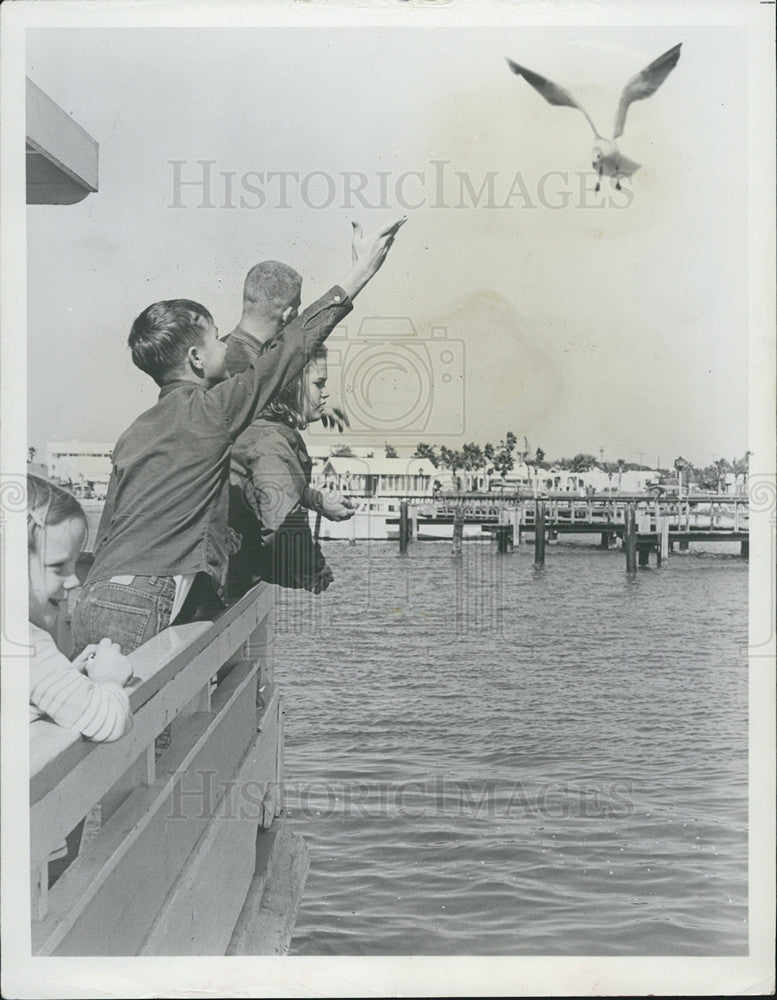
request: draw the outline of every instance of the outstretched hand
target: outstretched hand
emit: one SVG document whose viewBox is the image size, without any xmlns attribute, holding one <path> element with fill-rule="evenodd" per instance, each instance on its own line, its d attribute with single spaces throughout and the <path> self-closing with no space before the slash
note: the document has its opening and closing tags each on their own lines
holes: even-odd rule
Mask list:
<svg viewBox="0 0 777 1000">
<path fill-rule="evenodd" d="M 350 519 L 356 513 L 356 507 L 350 498 L 344 496 L 338 491 L 325 489 L 321 491 L 322 496 L 321 511 L 324 517 L 331 521 L 342 521 Z"/>
<path fill-rule="evenodd" d="M 314 594 L 318 594 L 326 590 L 334 579 L 332 571 L 328 564 L 325 564 L 320 571 L 316 574 L 305 588 Z"/>
<path fill-rule="evenodd" d="M 365 236 L 359 223 L 352 222 L 353 231 L 352 246 L 352 267 L 341 286 L 352 299 L 378 271 L 394 241 L 397 231 L 407 221 L 404 216 L 372 234 Z"/>
<path fill-rule="evenodd" d="M 404 216 L 373 234 L 365 237 L 360 223 L 352 221 L 353 232 L 352 245 L 352 262 L 366 264 L 375 262 L 378 257 L 375 267 L 376 271 L 382 262 L 394 241 L 397 231 L 407 221 L 408 217 Z"/>
<path fill-rule="evenodd" d="M 323 413 L 321 417 L 321 422 L 324 428 L 332 430 L 336 429 L 339 433 L 343 432 L 344 428 L 350 426 L 350 422 L 346 413 L 339 408 L 334 407 Z"/>
</svg>

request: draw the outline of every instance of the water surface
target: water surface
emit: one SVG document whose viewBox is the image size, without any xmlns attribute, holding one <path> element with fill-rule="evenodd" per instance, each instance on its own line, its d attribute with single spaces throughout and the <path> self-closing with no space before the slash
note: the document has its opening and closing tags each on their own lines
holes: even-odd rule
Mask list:
<svg viewBox="0 0 777 1000">
<path fill-rule="evenodd" d="M 486 543 L 465 544 L 462 559 L 453 559 L 447 543 L 415 543 L 403 559 L 393 543 L 327 543 L 325 551 L 337 579 L 323 599 L 286 591 L 278 610 L 277 677 L 286 698 L 286 804 L 293 822 L 310 847 L 311 865 L 291 954 L 717 955 L 747 951 L 747 715 L 746 634 L 747 566 L 735 546 L 701 546 L 628 579 L 623 552 L 597 550 L 588 543 L 549 546 L 544 570 L 534 571 L 531 546 L 499 558 Z"/>
</svg>

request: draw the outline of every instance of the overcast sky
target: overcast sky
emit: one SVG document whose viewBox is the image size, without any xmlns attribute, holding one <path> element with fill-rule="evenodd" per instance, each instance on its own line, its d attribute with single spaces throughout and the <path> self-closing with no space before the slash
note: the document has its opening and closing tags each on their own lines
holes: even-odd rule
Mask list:
<svg viewBox="0 0 777 1000">
<path fill-rule="evenodd" d="M 304 275 L 303 300 L 309 302 L 346 274 L 352 218 L 372 227 L 405 212 L 409 217 L 382 271 L 358 300 L 344 332 L 354 340 L 364 317 L 381 316 L 370 357 L 338 348 L 331 367 L 332 401 L 351 409 L 355 428 L 372 431 L 355 442 L 438 443 L 497 440 L 509 429 L 556 458 L 581 452 L 668 464 L 680 453 L 700 465 L 747 449 L 747 85 L 745 32 L 735 28 L 559 29 L 37 29 L 27 31 L 27 74 L 100 143 L 100 190 L 76 206 L 28 208 L 29 441 L 41 450 L 49 440 L 111 441 L 157 397 L 153 382 L 132 367 L 125 344 L 132 319 L 158 298 L 189 297 L 207 304 L 223 332 L 239 321 L 242 280 L 249 265 L 268 257 L 288 261 Z M 642 166 L 623 192 L 591 193 L 591 130 L 578 111 L 552 107 L 506 67 L 505 55 L 565 85 L 584 104 L 602 133 L 610 136 L 620 91 L 629 78 L 676 42 L 683 42 L 681 61 L 653 98 L 633 105 L 619 146 Z M 201 161 L 212 161 L 210 194 L 174 183 L 202 177 Z M 414 348 L 395 341 L 399 332 L 415 328 Z M 361 182 L 368 209 L 346 191 Z M 290 172 L 284 201 L 279 178 L 267 173 Z"/>
</svg>

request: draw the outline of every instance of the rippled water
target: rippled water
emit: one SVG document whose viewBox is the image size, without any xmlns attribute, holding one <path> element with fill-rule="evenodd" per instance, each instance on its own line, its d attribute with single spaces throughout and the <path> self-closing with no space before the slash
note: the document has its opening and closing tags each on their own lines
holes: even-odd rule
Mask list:
<svg viewBox="0 0 777 1000">
<path fill-rule="evenodd" d="M 415 543 L 402 559 L 393 543 L 327 544 L 326 553 L 337 579 L 322 601 L 286 591 L 280 607 L 277 678 L 286 697 L 286 806 L 310 848 L 311 865 L 291 954 L 717 955 L 747 952 L 747 718 L 746 631 L 747 563 L 721 545 L 672 556 L 667 565 L 626 578 L 624 553 L 598 551 L 589 544 L 550 546 L 544 571 L 536 572 L 530 546 L 500 558 L 486 543 L 465 544 L 462 559 L 454 560 L 447 543 Z"/>
</svg>

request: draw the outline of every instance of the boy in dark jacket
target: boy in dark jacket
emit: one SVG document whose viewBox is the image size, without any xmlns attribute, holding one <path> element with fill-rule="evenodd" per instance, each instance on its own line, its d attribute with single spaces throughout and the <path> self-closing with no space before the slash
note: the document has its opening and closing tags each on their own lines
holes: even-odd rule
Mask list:
<svg viewBox="0 0 777 1000">
<path fill-rule="evenodd" d="M 335 326 L 352 310 L 352 299 L 378 271 L 403 220 L 398 221 L 371 238 L 354 238 L 353 265 L 343 281 L 283 328 L 266 351 L 241 372 L 227 379 L 226 348 L 207 309 L 189 300 L 166 301 L 149 306 L 134 322 L 129 340 L 134 363 L 153 378 L 161 388 L 158 403 L 140 417 L 122 434 L 113 451 L 113 470 L 95 548 L 95 559 L 73 613 L 73 633 L 75 652 L 104 635 L 113 639 L 126 655 L 170 624 L 215 617 L 223 608 L 230 541 L 227 522 L 229 465 L 233 443 L 250 422 L 303 367 Z"/>
</svg>

